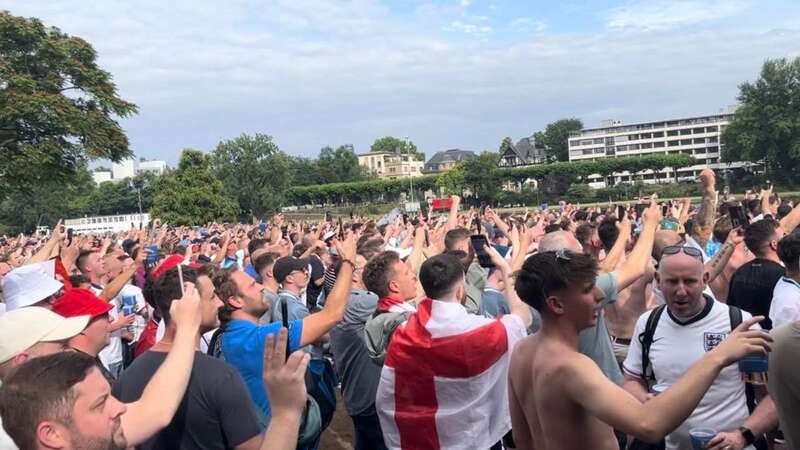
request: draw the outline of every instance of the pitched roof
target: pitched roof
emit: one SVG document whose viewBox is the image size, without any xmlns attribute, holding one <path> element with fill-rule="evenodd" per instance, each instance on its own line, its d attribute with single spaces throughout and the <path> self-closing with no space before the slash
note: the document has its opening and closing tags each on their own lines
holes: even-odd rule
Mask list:
<svg viewBox="0 0 800 450">
<path fill-rule="evenodd" d="M 458 162 L 476 157 L 476 155 L 473 151 L 457 149 L 450 149 L 448 150 L 438 152 L 431 157 L 425 164 L 425 170 L 436 170 L 435 166 L 448 162 Z"/>
</svg>

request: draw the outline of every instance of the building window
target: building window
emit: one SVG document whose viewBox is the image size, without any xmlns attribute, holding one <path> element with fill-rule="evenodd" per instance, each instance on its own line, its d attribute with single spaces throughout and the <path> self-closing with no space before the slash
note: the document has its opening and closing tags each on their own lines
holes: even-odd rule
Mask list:
<svg viewBox="0 0 800 450">
<path fill-rule="evenodd" d="M 708 127 L 706 128 L 706 132 L 710 133 L 718 131 L 717 126 L 711 126 L 713 127 Z"/>
<path fill-rule="evenodd" d="M 681 143 L 678 140 L 668 141 L 668 146 L 672 147 L 677 146 Z"/>
<path fill-rule="evenodd" d="M 661 148 L 665 147 L 665 142 L 661 141 L 657 142 L 654 142 L 653 145 L 654 148 Z"/>
<path fill-rule="evenodd" d="M 695 134 L 701 134 L 705 132 L 704 128 L 695 128 L 691 131 Z"/>
<path fill-rule="evenodd" d="M 683 129 L 681 130 L 680 131 L 680 135 L 688 135 L 692 133 L 692 130 L 690 129 Z"/>
<path fill-rule="evenodd" d="M 663 131 L 661 132 L 654 132 L 652 136 L 654 138 L 659 138 L 664 137 L 664 133 Z"/>
<path fill-rule="evenodd" d="M 667 136 L 677 136 L 679 135 L 679 131 L 677 130 L 670 130 L 667 132 Z"/>
<path fill-rule="evenodd" d="M 680 145 L 690 145 L 692 144 L 692 140 L 690 139 L 680 140 Z"/>
</svg>

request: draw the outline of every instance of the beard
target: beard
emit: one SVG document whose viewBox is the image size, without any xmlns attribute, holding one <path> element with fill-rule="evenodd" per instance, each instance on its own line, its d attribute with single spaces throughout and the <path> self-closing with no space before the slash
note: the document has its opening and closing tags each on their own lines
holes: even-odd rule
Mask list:
<svg viewBox="0 0 800 450">
<path fill-rule="evenodd" d="M 114 421 L 110 435 L 102 437 L 98 436 L 86 436 L 81 434 L 75 429 L 71 429 L 71 447 L 75 449 L 88 450 L 124 450 L 128 447 L 127 440 L 121 427 L 121 420 L 118 416 Z"/>
</svg>

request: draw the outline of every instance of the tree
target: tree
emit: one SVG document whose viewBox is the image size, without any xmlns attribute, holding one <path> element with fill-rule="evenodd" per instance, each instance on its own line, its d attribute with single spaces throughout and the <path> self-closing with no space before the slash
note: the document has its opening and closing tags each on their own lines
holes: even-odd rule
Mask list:
<svg viewBox="0 0 800 450">
<path fill-rule="evenodd" d="M 161 218 L 165 222 L 177 225 L 192 225 L 203 224 L 213 220 L 233 221 L 236 217 L 240 208 L 235 200 L 226 196 L 222 182 L 215 176 L 211 169 L 211 158 L 200 150 L 186 149 L 182 152 L 177 169 L 159 178 L 155 187 L 156 193 L 153 200 L 152 216 Z"/>
<path fill-rule="evenodd" d="M 500 145 L 498 153 L 501 155 L 504 154 L 507 150 L 513 146 L 513 142 L 511 138 L 509 137 L 505 137 L 502 141 Z"/>
<path fill-rule="evenodd" d="M 91 174 L 85 165 L 77 168 L 75 174 L 65 180 L 59 180 L 55 179 L 43 182 L 25 191 L 19 190 L 12 191 L 0 204 L 0 234 L 14 234 L 22 232 L 29 233 L 34 231 L 36 226 L 43 225 L 54 226 L 59 219 L 67 219 L 81 216 L 86 213 L 89 197 L 94 189 L 94 183 Z"/>
<path fill-rule="evenodd" d="M 375 140 L 370 149 L 371 152 L 383 152 L 415 155 L 414 158 L 418 161 L 425 161 L 425 154 L 418 151 L 417 147 L 411 140 L 405 140 L 390 136 L 386 136 Z"/>
<path fill-rule="evenodd" d="M 467 159 L 459 163 L 459 166 L 464 173 L 464 181 L 467 186 L 475 197 L 488 201 L 494 198 L 495 194 L 501 189 L 502 183 L 501 172 L 498 170 L 497 165 L 499 158 L 499 154 L 486 151 L 474 158 Z"/>
<path fill-rule="evenodd" d="M 317 183 L 335 183 L 361 181 L 365 180 L 370 177 L 366 169 L 359 165 L 357 156 L 352 145 L 347 144 L 338 147 L 334 150 L 331 146 L 327 146 L 321 149 L 319 157 L 316 162 L 317 167 L 316 172 L 318 179 Z"/>
<path fill-rule="evenodd" d="M 733 120 L 722 133 L 722 157 L 724 161 L 740 161 L 763 162 L 769 176 L 775 180 L 788 181 L 796 175 L 800 169 L 800 56 L 791 61 L 786 59 L 768 60 L 763 64 L 759 79 L 752 83 L 746 82 L 741 85 L 738 99 L 741 105 L 736 111 Z"/>
<path fill-rule="evenodd" d="M 139 213 L 139 194 L 131 187 L 131 183 L 138 180 L 145 180 L 145 186 L 141 191 L 142 203 L 142 209 L 145 213 L 152 207 L 154 191 L 154 186 L 158 177 L 149 173 L 141 173 L 132 179 L 126 178 L 122 180 L 108 181 L 101 183 L 86 196 L 84 209 L 84 214 L 93 215 L 109 215 L 133 213 Z"/>
<path fill-rule="evenodd" d="M 237 200 L 244 216 L 253 215 L 259 217 L 278 209 L 283 202 L 284 191 L 289 187 L 292 180 L 286 175 L 290 173 L 291 163 L 289 157 L 279 149 L 270 136 L 257 133 L 253 135 L 243 134 L 237 138 L 220 142 L 212 154 L 212 169 L 217 178 L 221 181 L 228 196 Z"/>
<path fill-rule="evenodd" d="M 0 10 L 0 126 L 0 199 L 14 191 L 33 192 L 31 188 L 57 180 L 65 181 L 82 170 L 87 159 L 102 158 L 118 161 L 131 155 L 128 139 L 115 119 L 127 117 L 137 112 L 137 107 L 119 97 L 111 75 L 96 65 L 97 54 L 89 43 L 80 38 L 68 35 L 55 28 L 45 26 L 41 21 L 14 16 Z"/>
<path fill-rule="evenodd" d="M 545 147 L 548 161 L 568 161 L 568 140 L 570 132 L 582 130 L 583 124 L 581 120 L 576 118 L 567 118 L 548 124 L 544 132 L 535 132 L 534 137 L 537 144 L 543 144 Z"/>
<path fill-rule="evenodd" d="M 296 157 L 290 156 L 290 177 L 292 186 L 304 186 L 318 184 L 320 179 L 319 175 L 317 173 L 317 162 L 315 159 L 300 157 Z"/>
</svg>

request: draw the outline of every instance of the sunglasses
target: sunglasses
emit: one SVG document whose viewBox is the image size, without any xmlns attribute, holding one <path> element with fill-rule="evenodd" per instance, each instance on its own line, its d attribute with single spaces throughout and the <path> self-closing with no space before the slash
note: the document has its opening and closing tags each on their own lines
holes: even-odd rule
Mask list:
<svg viewBox="0 0 800 450">
<path fill-rule="evenodd" d="M 662 252 L 662 256 L 674 255 L 682 252 L 685 254 L 698 259 L 702 259 L 702 254 L 700 250 L 696 248 L 687 246 L 677 245 L 669 246 L 664 248 Z"/>
</svg>

